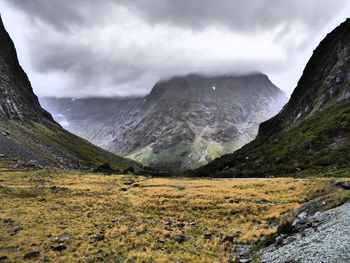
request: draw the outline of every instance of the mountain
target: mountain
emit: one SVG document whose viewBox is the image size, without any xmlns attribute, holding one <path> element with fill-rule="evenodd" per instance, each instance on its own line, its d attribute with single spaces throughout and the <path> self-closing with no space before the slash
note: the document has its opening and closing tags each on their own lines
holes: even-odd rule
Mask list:
<svg viewBox="0 0 350 263">
<path fill-rule="evenodd" d="M 45 108 L 52 112 L 57 120 L 66 125 L 67 129 L 76 134 L 111 152 L 117 153 L 140 162 L 145 165 L 157 168 L 175 170 L 198 167 L 226 153 L 233 152 L 254 139 L 258 131 L 258 125 L 278 112 L 286 101 L 284 93 L 280 90 L 263 73 L 254 73 L 240 76 L 229 75 L 219 76 L 204 76 L 196 74 L 176 77 L 157 83 L 148 96 L 140 98 L 113 98 L 65 99 L 45 98 L 41 99 Z"/>
<path fill-rule="evenodd" d="M 99 148 L 84 140 L 66 131 L 57 123 L 53 119 L 51 115 L 40 106 L 38 99 L 33 92 L 30 82 L 26 74 L 19 64 L 14 44 L 6 30 L 0 17 L 0 102 L 0 165 L 7 167 L 14 164 L 18 167 L 23 166 L 72 169 L 92 168 L 105 163 L 109 163 L 116 168 L 138 167 L 140 165 L 133 161 L 119 157 Z"/>
<path fill-rule="evenodd" d="M 281 175 L 305 175 L 321 173 L 334 175 L 348 173 L 350 166 L 350 38 L 350 19 L 347 20 L 330 33 L 326 37 L 318 46 L 307 64 L 302 76 L 288 103 L 278 115 L 260 125 L 257 139 L 233 154 L 226 155 L 191 173 L 200 176 L 224 176 L 231 177 Z"/>
</svg>

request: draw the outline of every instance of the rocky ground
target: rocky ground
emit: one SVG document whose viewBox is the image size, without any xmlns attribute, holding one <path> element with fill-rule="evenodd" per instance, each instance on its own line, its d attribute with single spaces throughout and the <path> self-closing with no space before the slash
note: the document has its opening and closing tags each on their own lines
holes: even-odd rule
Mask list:
<svg viewBox="0 0 350 263">
<path fill-rule="evenodd" d="M 331 263 L 350 262 L 350 204 L 348 203 L 323 213 L 319 212 L 313 216 L 309 216 L 306 214 L 301 214 L 297 220 L 310 224 L 310 227 L 283 240 L 281 239 L 281 244 L 273 245 L 262 252 L 262 262 L 287 263 L 295 262 L 320 263 Z"/>
<path fill-rule="evenodd" d="M 303 211 L 297 217 L 291 226 L 278 229 L 282 232 L 277 238 L 275 243 L 259 253 L 262 262 L 285 263 L 292 263 L 297 262 L 304 263 L 333 263 L 350 262 L 350 204 L 349 202 L 327 211 L 322 212 L 323 208 L 331 202 L 331 198 L 319 198 L 319 200 L 312 202 L 305 206 L 299 211 Z M 339 182 L 335 185 L 345 190 L 350 189 L 350 184 L 345 182 Z"/>
</svg>

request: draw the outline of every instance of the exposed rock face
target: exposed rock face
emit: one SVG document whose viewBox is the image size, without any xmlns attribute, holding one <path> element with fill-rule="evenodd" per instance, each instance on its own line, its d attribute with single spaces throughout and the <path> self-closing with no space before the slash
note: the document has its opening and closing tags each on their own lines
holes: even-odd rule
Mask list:
<svg viewBox="0 0 350 263">
<path fill-rule="evenodd" d="M 15 120 L 19 120 L 24 122 L 33 121 L 45 122 L 47 121 L 54 122 L 50 114 L 41 108 L 37 98 L 34 94 L 27 76 L 19 64 L 15 48 L 13 43 L 10 37 L 6 31 L 0 17 L 0 94 L 0 118 Z"/>
<path fill-rule="evenodd" d="M 278 263 L 293 262 L 306 262 L 310 263 L 327 262 L 349 262 L 350 256 L 348 248 L 350 241 L 349 229 L 350 225 L 350 206 L 348 203 L 325 212 L 318 212 L 312 216 L 305 213 L 301 214 L 298 219 L 294 222 L 294 226 L 298 228 L 296 232 L 291 235 L 283 235 L 278 237 L 276 243 L 259 252 L 261 258 L 261 262 L 274 262 Z"/>
<path fill-rule="evenodd" d="M 350 97 L 350 19 L 348 19 L 334 30 L 322 41 L 314 52 L 305 69 L 301 78 L 288 103 L 280 113 L 270 120 L 261 124 L 258 136 L 265 137 L 275 132 L 285 128 L 299 120 L 318 112 L 339 101 Z"/>
<path fill-rule="evenodd" d="M 349 134 L 350 126 L 349 110 L 350 106 L 350 18 L 327 35 L 314 52 L 304 71 L 300 80 L 288 103 L 278 115 L 260 125 L 258 138 L 233 154 L 226 155 L 197 170 L 197 175 L 234 177 L 267 176 L 272 175 L 281 176 L 300 173 L 306 175 L 318 173 L 333 173 L 348 170 L 350 166 L 350 138 Z"/>
<path fill-rule="evenodd" d="M 38 100 L 33 91 L 29 80 L 19 63 L 14 45 L 10 37 L 6 31 L 0 17 L 0 133 L 0 165 L 13 165 L 17 167 L 42 168 L 57 168 L 64 169 L 69 168 L 78 169 L 95 167 L 105 162 L 108 162 L 115 167 L 126 168 L 130 166 L 139 166 L 135 162 L 113 155 L 66 131 L 58 124 L 53 120 L 52 116 L 41 107 Z"/>
<path fill-rule="evenodd" d="M 208 77 L 194 74 L 182 77 L 177 77 L 157 83 L 149 95 L 143 98 L 85 99 L 57 99 L 47 98 L 42 100 L 44 107 L 54 113 L 58 121 L 60 114 L 65 116 L 65 121 L 69 123 L 69 130 L 110 151 L 121 154 L 150 166 L 166 169 L 181 169 L 199 166 L 218 157 L 223 154 L 233 152 L 256 137 L 259 123 L 276 114 L 282 107 L 286 101 L 285 95 L 264 74 L 256 73 L 243 76 L 228 76 Z"/>
</svg>

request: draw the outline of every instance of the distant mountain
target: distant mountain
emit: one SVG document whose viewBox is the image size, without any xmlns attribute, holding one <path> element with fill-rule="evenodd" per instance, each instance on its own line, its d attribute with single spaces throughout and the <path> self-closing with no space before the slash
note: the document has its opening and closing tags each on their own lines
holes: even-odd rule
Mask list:
<svg viewBox="0 0 350 263">
<path fill-rule="evenodd" d="M 340 176 L 349 172 L 350 166 L 350 26 L 350 19 L 347 20 L 330 33 L 326 37 L 319 45 L 308 62 L 301 78 L 288 103 L 278 115 L 260 125 L 259 133 L 257 139 L 233 154 L 226 155 L 191 173 L 200 176 L 234 176 L 239 177 L 252 176 L 285 175 L 296 174 L 300 176 L 321 173 Z"/>
<path fill-rule="evenodd" d="M 0 111 L 0 166 L 6 166 L 14 164 L 18 167 L 22 166 L 56 168 L 73 169 L 90 169 L 106 162 L 117 168 L 126 168 L 131 166 L 138 167 L 141 166 L 133 161 L 119 157 L 99 148 L 84 140 L 66 131 L 57 123 L 53 120 L 52 116 L 41 107 L 33 91 L 27 76 L 19 64 L 14 44 L 6 31 L 0 17 Z"/>
<path fill-rule="evenodd" d="M 186 76 L 177 77 L 157 83 L 149 95 L 141 98 L 111 98 L 67 99 L 45 98 L 40 99 L 44 107 L 54 114 L 55 119 L 72 132 L 86 139 L 103 148 L 156 168 L 176 170 L 198 167 L 226 153 L 230 153 L 238 149 L 255 138 L 258 131 L 258 125 L 278 112 L 287 100 L 285 94 L 272 83 L 265 74 L 258 73 L 239 76 L 219 76 L 211 77 L 194 74 Z"/>
</svg>

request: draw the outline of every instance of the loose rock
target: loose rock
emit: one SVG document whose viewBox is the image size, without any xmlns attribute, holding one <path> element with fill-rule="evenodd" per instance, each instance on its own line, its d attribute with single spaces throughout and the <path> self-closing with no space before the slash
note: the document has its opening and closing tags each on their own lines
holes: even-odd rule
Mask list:
<svg viewBox="0 0 350 263">
<path fill-rule="evenodd" d="M 183 235 L 179 235 L 181 236 L 177 236 L 173 239 L 176 241 L 181 244 L 182 243 L 186 241 L 187 240 L 187 236 Z"/>
<path fill-rule="evenodd" d="M 350 190 L 350 182 L 344 181 L 339 181 L 335 182 L 335 185 L 344 189 L 345 190 Z"/>
<path fill-rule="evenodd" d="M 52 249 L 54 251 L 59 251 L 59 252 L 64 250 L 67 249 L 66 245 L 62 244 L 57 245 L 59 246 L 53 246 Z"/>
<path fill-rule="evenodd" d="M 95 241 L 102 241 L 106 238 L 105 237 L 104 235 L 99 235 L 95 236 L 94 240 L 95 238 Z"/>
<path fill-rule="evenodd" d="M 1 134 L 6 137 L 7 136 L 9 136 L 9 133 L 4 131 L 1 131 Z"/>
<path fill-rule="evenodd" d="M 30 252 L 26 254 L 25 253 L 24 259 L 27 260 L 33 259 L 39 257 L 40 255 L 40 251 L 32 251 L 34 252 Z"/>
<path fill-rule="evenodd" d="M 212 234 L 210 233 L 205 233 L 204 237 L 206 238 L 204 239 L 211 239 L 212 238 Z"/>
<path fill-rule="evenodd" d="M 221 243 L 234 243 L 234 237 L 232 236 L 227 236 L 222 239 L 224 240 L 221 240 Z"/>
</svg>

